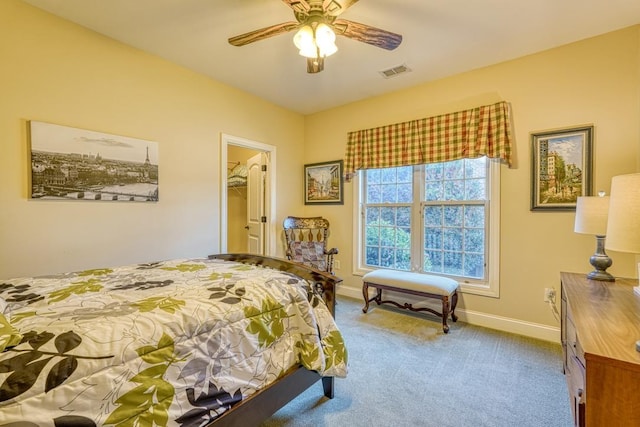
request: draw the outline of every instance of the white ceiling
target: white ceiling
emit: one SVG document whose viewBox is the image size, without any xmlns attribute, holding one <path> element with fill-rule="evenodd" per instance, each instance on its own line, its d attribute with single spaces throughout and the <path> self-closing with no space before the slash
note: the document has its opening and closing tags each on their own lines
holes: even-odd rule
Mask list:
<svg viewBox="0 0 640 427">
<path fill-rule="evenodd" d="M 403 41 L 395 51 L 389 51 L 339 36 L 337 42 L 340 51 L 325 60 L 325 70 L 317 74 L 307 74 L 305 58 L 299 56 L 292 42 L 293 32 L 276 36 L 241 47 L 230 46 L 226 39 L 242 33 L 295 19 L 292 10 L 281 0 L 23 0 L 28 3 L 127 44 L 156 55 L 302 114 L 308 114 L 533 53 L 640 23 L 640 0 L 359 0 L 339 17 L 403 34 Z M 378 72 L 403 63 L 413 71 L 386 80 Z"/>
</svg>

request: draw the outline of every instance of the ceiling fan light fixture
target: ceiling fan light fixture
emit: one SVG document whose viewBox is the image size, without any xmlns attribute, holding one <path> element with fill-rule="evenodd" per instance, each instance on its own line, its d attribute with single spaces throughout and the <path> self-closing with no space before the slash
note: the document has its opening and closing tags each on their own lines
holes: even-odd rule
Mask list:
<svg viewBox="0 0 640 427">
<path fill-rule="evenodd" d="M 314 39 L 313 29 L 308 25 L 303 25 L 295 35 L 293 39 L 294 45 L 301 51 L 309 47 L 313 47 L 314 43 L 313 39 Z"/>
<path fill-rule="evenodd" d="M 335 53 L 338 49 L 335 43 L 336 36 L 332 29 L 326 24 L 320 23 L 317 27 L 315 31 L 315 41 L 318 48 L 320 52 L 320 56 L 325 57 L 329 56 Z"/>
<path fill-rule="evenodd" d="M 308 58 L 313 58 L 326 57 L 335 53 L 338 49 L 335 43 L 335 34 L 329 26 L 323 23 L 319 23 L 314 30 L 311 25 L 307 24 L 303 25 L 295 35 L 293 39 L 294 44 L 299 50 L 299 54 Z"/>
</svg>

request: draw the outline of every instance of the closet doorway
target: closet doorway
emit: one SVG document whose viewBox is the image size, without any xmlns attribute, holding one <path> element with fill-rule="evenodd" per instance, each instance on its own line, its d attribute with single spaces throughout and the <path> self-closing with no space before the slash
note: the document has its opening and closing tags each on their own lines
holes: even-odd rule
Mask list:
<svg viewBox="0 0 640 427">
<path fill-rule="evenodd" d="M 241 138 L 223 134 L 221 148 L 221 205 L 221 239 L 220 244 L 221 252 L 238 253 L 249 253 L 263 255 L 275 254 L 275 240 L 273 236 L 275 232 L 274 218 L 275 214 L 275 147 Z"/>
</svg>

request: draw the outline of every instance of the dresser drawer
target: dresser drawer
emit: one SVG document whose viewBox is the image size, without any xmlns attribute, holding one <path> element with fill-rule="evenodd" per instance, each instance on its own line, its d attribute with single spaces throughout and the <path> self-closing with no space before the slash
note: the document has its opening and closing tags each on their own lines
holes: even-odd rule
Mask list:
<svg viewBox="0 0 640 427">
<path fill-rule="evenodd" d="M 566 337 L 567 357 L 567 363 L 569 363 L 569 360 L 572 356 L 578 359 L 579 363 L 581 363 L 583 370 L 585 369 L 586 363 L 583 350 L 578 339 L 575 326 L 569 310 L 567 304 L 567 315 L 565 318 Z"/>
<path fill-rule="evenodd" d="M 585 368 L 581 363 L 578 358 L 572 356 L 568 358 L 568 363 L 566 376 L 568 389 L 570 397 L 571 403 L 572 414 L 574 418 L 574 425 L 581 427 L 585 425 L 586 391 L 586 376 Z"/>
</svg>

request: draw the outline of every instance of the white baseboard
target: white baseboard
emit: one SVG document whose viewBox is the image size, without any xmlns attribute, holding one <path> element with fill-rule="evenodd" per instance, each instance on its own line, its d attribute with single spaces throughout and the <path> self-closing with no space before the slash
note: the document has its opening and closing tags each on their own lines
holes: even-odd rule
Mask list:
<svg viewBox="0 0 640 427">
<path fill-rule="evenodd" d="M 552 342 L 560 343 L 560 328 L 531 322 L 474 311 L 461 309 L 457 308 L 456 313 L 460 321 L 474 325 L 516 334 Z M 363 297 L 361 288 L 354 288 L 343 286 L 339 286 L 337 290 L 338 295 L 360 300 L 362 301 Z"/>
</svg>

